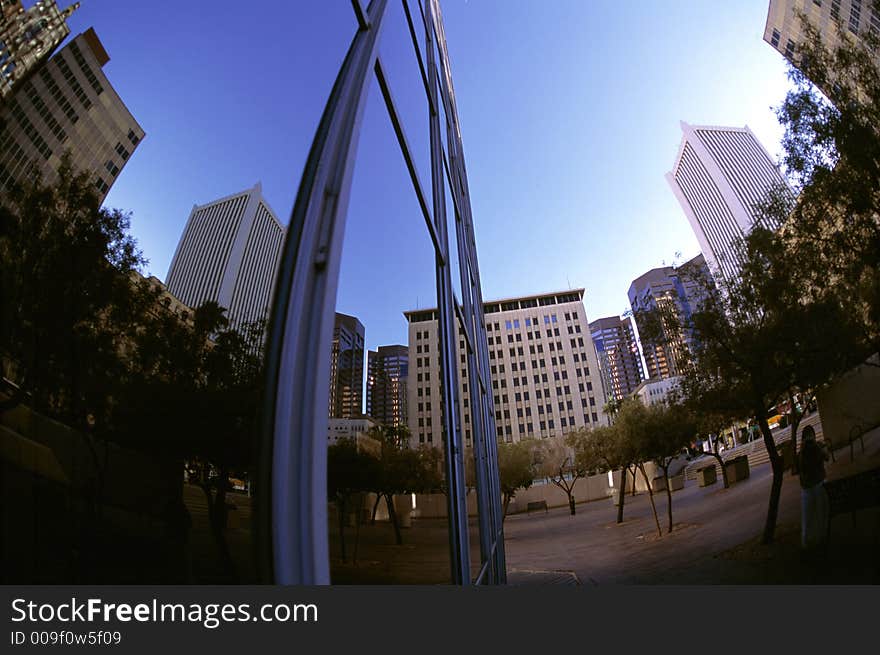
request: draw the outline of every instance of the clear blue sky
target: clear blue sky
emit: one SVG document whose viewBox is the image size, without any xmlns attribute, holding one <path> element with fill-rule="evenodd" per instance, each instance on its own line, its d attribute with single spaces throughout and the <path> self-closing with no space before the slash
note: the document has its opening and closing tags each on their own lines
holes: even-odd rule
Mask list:
<svg viewBox="0 0 880 655">
<path fill-rule="evenodd" d="M 650 268 L 698 254 L 697 242 L 663 175 L 673 166 L 681 136 L 679 120 L 700 124 L 750 126 L 772 155 L 778 154 L 781 132 L 773 112 L 788 86 L 782 57 L 761 39 L 769 0 L 678 0 L 556 1 L 446 0 L 442 4 L 466 155 L 485 299 L 586 286 L 585 306 L 590 319 L 624 312 L 630 281 Z M 133 3 L 114 0 L 85 0 L 70 22 L 75 34 L 93 25 L 111 57 L 104 71 L 148 134 L 109 194 L 106 204 L 133 212 L 132 230 L 150 262 L 149 271 L 163 280 L 191 207 L 262 182 L 267 200 L 286 225 L 311 140 L 332 83 L 356 26 L 349 0 L 294 2 L 267 0 L 255 5 L 238 1 Z M 346 235 L 338 310 L 358 316 L 366 327 L 367 346 L 407 341 L 403 310 L 434 305 L 433 261 L 427 235 L 375 82 L 366 108 Z M 428 187 L 427 121 L 421 88 L 399 2 L 392 0 L 381 52 L 418 161 L 423 184 Z"/>
</svg>

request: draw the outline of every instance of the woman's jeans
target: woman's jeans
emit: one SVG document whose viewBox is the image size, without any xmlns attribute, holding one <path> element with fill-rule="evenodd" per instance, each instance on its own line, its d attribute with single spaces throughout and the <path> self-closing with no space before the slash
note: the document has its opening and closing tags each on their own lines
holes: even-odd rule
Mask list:
<svg viewBox="0 0 880 655">
<path fill-rule="evenodd" d="M 810 548 L 823 544 L 826 538 L 829 518 L 829 503 L 827 493 L 824 488 L 824 484 L 820 483 L 801 491 L 801 542 L 803 548 Z"/>
</svg>

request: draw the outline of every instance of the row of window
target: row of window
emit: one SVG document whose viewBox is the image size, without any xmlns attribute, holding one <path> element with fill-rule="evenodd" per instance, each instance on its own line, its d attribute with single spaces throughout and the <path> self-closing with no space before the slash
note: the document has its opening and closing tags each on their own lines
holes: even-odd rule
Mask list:
<svg viewBox="0 0 880 655">
<path fill-rule="evenodd" d="M 84 109 L 89 110 L 92 105 L 90 100 L 76 78 L 63 56 L 59 55 L 53 58 L 58 68 L 76 97 L 78 98 Z"/>
<path fill-rule="evenodd" d="M 28 81 L 23 88 L 24 91 L 50 131 L 54 134 L 59 143 L 63 143 L 67 140 L 67 135 L 37 92 L 32 82 Z"/>
<path fill-rule="evenodd" d="M 12 114 L 23 131 L 40 154 L 47 160 L 51 157 L 52 151 L 48 145 L 28 118 L 19 104 L 15 99 L 10 99 L 9 104 Z"/>
<path fill-rule="evenodd" d="M 40 72 L 40 76 L 51 96 L 55 101 L 56 105 L 62 110 L 71 124 L 75 124 L 78 120 L 78 115 L 67 98 L 63 93 L 47 68 L 42 68 Z"/>
<path fill-rule="evenodd" d="M 510 424 L 505 426 L 496 426 L 496 432 L 498 437 L 504 437 L 506 441 L 511 441 L 512 427 Z M 518 423 L 518 431 L 520 435 L 535 432 L 535 423 L 531 422 L 527 423 Z M 576 427 L 574 416 L 560 417 L 560 428 L 572 428 Z M 542 432 L 555 429 L 555 423 L 554 419 L 549 419 L 545 421 L 539 421 L 538 426 Z M 591 423 L 590 416 L 593 423 L 598 422 L 598 417 L 596 413 L 583 415 L 585 425 Z"/>
<path fill-rule="evenodd" d="M 72 52 L 77 63 L 85 75 L 89 83 L 98 96 L 103 92 L 103 88 L 99 82 L 91 67 L 83 56 L 81 50 L 74 41 L 70 45 Z"/>
</svg>

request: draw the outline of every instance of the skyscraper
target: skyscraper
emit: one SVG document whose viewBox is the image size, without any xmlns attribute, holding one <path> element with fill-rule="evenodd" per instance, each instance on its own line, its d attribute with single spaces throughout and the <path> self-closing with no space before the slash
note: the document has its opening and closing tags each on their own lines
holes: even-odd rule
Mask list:
<svg viewBox="0 0 880 655">
<path fill-rule="evenodd" d="M 679 316 L 685 324 L 699 305 L 702 287 L 694 278 L 693 269 L 702 270 L 701 276 L 710 277 L 703 255 L 699 255 L 678 268 L 669 266 L 652 269 L 635 279 L 629 288 L 628 295 L 636 324 L 639 329 L 641 343 L 647 369 L 647 379 L 668 378 L 681 374 L 686 350 L 692 347 L 692 335 L 682 330 L 681 324 L 663 324 L 664 338 L 658 341 L 647 338 L 641 316 L 645 312 L 660 309 L 662 314 Z"/>
<path fill-rule="evenodd" d="M 629 396 L 644 378 L 643 368 L 636 338 L 631 319 L 612 316 L 592 321 L 589 325 L 598 360 L 599 368 L 607 399 L 621 400 Z"/>
<path fill-rule="evenodd" d="M 484 302 L 490 370 L 498 441 L 518 441 L 524 438 L 560 436 L 575 429 L 606 424 L 603 408 L 606 401 L 583 301 L 584 288 L 569 291 Z M 442 440 L 437 309 L 404 312 L 409 324 L 409 353 L 414 365 L 408 380 L 409 425 L 413 444 L 426 443 L 440 447 Z M 458 336 L 459 353 L 457 374 L 459 406 L 465 445 L 472 445 L 469 381 L 466 375 L 466 345 L 463 335 Z"/>
<path fill-rule="evenodd" d="M 740 268 L 740 257 L 735 243 L 749 233 L 754 226 L 759 224 L 770 229 L 777 229 L 779 223 L 767 219 L 760 210 L 760 206 L 773 189 L 787 189 L 785 182 L 772 159 L 748 127 L 740 128 L 727 127 L 693 126 L 681 121 L 683 137 L 673 170 L 665 176 L 692 226 L 706 261 L 713 274 L 728 278 L 735 278 Z"/>
<path fill-rule="evenodd" d="M 798 46 L 803 40 L 803 29 L 798 14 L 803 14 L 807 19 L 819 32 L 826 46 L 834 47 L 840 43 L 838 27 L 850 38 L 859 39 L 866 31 L 880 36 L 880 11 L 875 8 L 873 0 L 826 0 L 820 3 L 813 0 L 770 0 L 763 39 L 794 64 L 798 63 L 795 54 Z"/>
<path fill-rule="evenodd" d="M 329 417 L 350 419 L 363 417 L 363 393 L 365 334 L 364 327 L 357 318 L 336 312 L 331 354 L 329 412 Z"/>
<path fill-rule="evenodd" d="M 365 413 L 383 425 L 395 427 L 407 426 L 407 383 L 409 363 L 408 348 L 402 345 L 379 346 L 377 351 L 368 351 L 366 409 Z"/>
<path fill-rule="evenodd" d="M 38 0 L 33 6 L 26 10 L 20 0 L 0 0 L 0 106 L 10 96 L 20 82 L 24 80 L 49 58 L 54 50 L 71 32 L 65 20 L 80 6 L 78 2 L 61 11 L 54 0 Z"/>
<path fill-rule="evenodd" d="M 196 307 L 206 301 L 214 301 L 226 309 L 230 325 L 236 327 L 265 317 L 271 297 L 285 230 L 263 197 L 259 181 L 253 188 L 193 208 L 170 265 L 166 281 L 169 291 L 190 307 Z"/>
<path fill-rule="evenodd" d="M 110 59 L 92 28 L 75 38 L 26 79 L 21 80 L 0 111 L 0 189 L 22 181 L 31 173 L 40 172 L 46 181 L 53 182 L 65 151 L 69 151 L 73 169 L 94 175 L 99 198 L 102 202 L 113 183 L 142 139 L 145 133 L 121 100 L 101 69 Z"/>
</svg>

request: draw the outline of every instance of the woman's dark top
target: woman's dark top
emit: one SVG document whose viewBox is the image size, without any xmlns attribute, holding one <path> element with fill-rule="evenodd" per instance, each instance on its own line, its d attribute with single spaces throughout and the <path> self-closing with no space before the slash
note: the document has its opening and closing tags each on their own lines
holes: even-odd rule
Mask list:
<svg viewBox="0 0 880 655">
<path fill-rule="evenodd" d="M 815 441 L 808 441 L 803 445 L 799 455 L 799 468 L 800 484 L 803 489 L 810 488 L 822 482 L 825 478 L 824 459 L 824 454 L 818 445 Z"/>
</svg>

